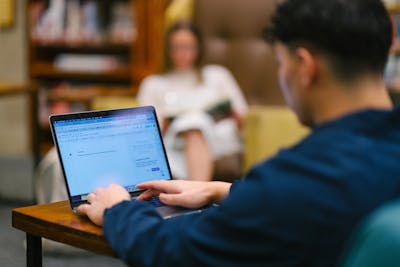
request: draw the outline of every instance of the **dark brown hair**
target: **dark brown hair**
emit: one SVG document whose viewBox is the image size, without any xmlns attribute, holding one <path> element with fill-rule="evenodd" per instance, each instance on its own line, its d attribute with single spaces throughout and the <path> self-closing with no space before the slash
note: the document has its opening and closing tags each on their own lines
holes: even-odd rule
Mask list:
<svg viewBox="0 0 400 267">
<path fill-rule="evenodd" d="M 201 35 L 199 31 L 192 22 L 184 20 L 186 21 L 179 21 L 173 24 L 166 32 L 164 39 L 164 57 L 163 72 L 167 72 L 172 69 L 172 65 L 169 54 L 171 47 L 171 35 L 180 30 L 185 30 L 189 31 L 194 34 L 197 41 L 198 49 L 198 53 L 197 58 L 195 62 L 195 67 L 199 72 L 202 66 L 202 61 L 204 52 L 203 41 Z"/>
</svg>

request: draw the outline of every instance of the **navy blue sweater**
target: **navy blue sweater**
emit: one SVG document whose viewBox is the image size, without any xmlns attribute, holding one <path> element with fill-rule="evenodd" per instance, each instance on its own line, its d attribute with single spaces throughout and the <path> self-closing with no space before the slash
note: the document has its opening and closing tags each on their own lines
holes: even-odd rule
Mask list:
<svg viewBox="0 0 400 267">
<path fill-rule="evenodd" d="M 136 267 L 147 266 L 222 266 L 335 266 L 352 231 L 363 218 L 374 209 L 385 202 L 400 196 L 400 107 L 390 111 L 368 110 L 352 114 L 319 126 L 305 139 L 290 149 L 283 150 L 274 157 L 256 166 L 240 181 L 233 184 L 229 195 L 220 206 L 212 208 L 203 213 L 162 220 L 151 205 L 140 201 L 123 202 L 106 211 L 104 217 L 104 234 L 114 251 L 126 262 Z"/>
</svg>

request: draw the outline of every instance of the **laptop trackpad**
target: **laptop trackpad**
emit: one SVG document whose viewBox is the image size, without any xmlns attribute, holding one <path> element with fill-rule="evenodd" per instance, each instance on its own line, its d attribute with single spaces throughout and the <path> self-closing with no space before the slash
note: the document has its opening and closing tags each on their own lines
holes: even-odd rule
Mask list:
<svg viewBox="0 0 400 267">
<path fill-rule="evenodd" d="M 189 209 L 181 207 L 173 206 L 162 206 L 155 208 L 164 219 L 168 219 L 174 217 L 182 215 L 186 215 L 194 213 L 199 213 L 203 211 L 203 209 Z"/>
</svg>

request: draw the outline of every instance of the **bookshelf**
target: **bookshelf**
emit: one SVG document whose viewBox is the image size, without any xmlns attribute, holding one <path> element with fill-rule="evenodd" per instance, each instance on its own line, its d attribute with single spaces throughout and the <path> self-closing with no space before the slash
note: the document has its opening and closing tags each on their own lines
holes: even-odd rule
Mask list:
<svg viewBox="0 0 400 267">
<path fill-rule="evenodd" d="M 387 85 L 390 95 L 392 99 L 395 104 L 400 104 L 400 1 L 395 1 L 385 1 L 387 9 L 391 16 L 393 24 L 393 45 L 390 52 L 388 63 L 386 67 L 385 74 L 385 81 Z"/>
<path fill-rule="evenodd" d="M 34 81 L 39 85 L 38 100 L 39 106 L 37 123 L 39 127 L 38 142 L 42 156 L 52 146 L 52 142 L 47 118 L 50 114 L 88 110 L 93 99 L 98 96 L 134 96 L 141 80 L 147 75 L 157 70 L 161 63 L 162 57 L 162 44 L 164 27 L 163 23 L 165 7 L 169 4 L 169 0 L 117 0 L 113 1 L 101 0 L 27 0 L 27 18 L 28 16 L 27 38 L 29 57 L 28 71 L 30 79 Z"/>
</svg>

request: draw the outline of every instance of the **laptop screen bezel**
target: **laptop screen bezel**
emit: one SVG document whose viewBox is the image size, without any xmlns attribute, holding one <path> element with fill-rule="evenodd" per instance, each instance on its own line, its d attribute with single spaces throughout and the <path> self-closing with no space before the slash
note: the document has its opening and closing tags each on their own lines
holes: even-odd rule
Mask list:
<svg viewBox="0 0 400 267">
<path fill-rule="evenodd" d="M 65 182 L 69 200 L 70 205 L 72 210 L 81 204 L 88 202 L 84 200 L 77 201 L 73 201 L 68 180 L 66 176 L 65 168 L 54 124 L 59 121 L 74 120 L 89 118 L 94 118 L 110 116 L 115 116 L 121 114 L 130 114 L 149 113 L 149 112 L 153 113 L 156 122 L 158 135 L 160 139 L 161 145 L 166 162 L 167 167 L 169 176 L 170 177 L 164 180 L 172 180 L 172 176 L 169 162 L 166 151 L 161 132 L 155 108 L 152 106 L 144 106 L 140 107 L 107 110 L 93 111 L 88 111 L 82 112 L 61 114 L 53 115 L 49 116 L 50 127 L 54 143 L 56 147 L 62 171 L 63 177 Z M 138 189 L 127 193 L 134 197 L 138 196 L 143 190 Z"/>
</svg>

